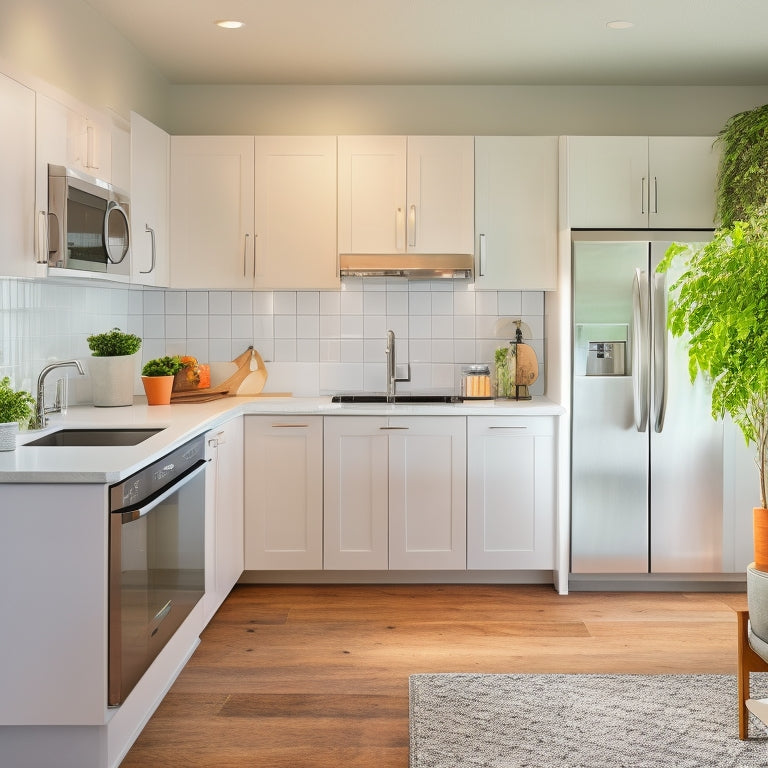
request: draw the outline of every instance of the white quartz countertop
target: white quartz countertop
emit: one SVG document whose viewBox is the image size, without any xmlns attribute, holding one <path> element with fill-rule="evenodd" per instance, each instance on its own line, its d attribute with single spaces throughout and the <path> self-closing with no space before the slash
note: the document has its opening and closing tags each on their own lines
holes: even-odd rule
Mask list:
<svg viewBox="0 0 768 768">
<path fill-rule="evenodd" d="M 143 398 L 136 398 L 134 406 L 111 408 L 86 406 L 70 407 L 66 415 L 52 414 L 47 429 L 20 433 L 15 451 L 0 451 L 0 483 L 117 483 L 192 438 L 218 426 L 240 414 L 306 414 L 339 416 L 358 415 L 374 415 L 391 417 L 432 415 L 529 416 L 561 415 L 565 409 L 546 398 L 536 397 L 529 401 L 490 401 L 449 404 L 333 404 L 330 397 L 276 397 L 260 396 L 226 398 L 206 403 L 147 406 Z M 84 447 L 26 446 L 28 442 L 57 429 L 100 428 L 160 428 L 161 431 L 135 446 Z"/>
</svg>

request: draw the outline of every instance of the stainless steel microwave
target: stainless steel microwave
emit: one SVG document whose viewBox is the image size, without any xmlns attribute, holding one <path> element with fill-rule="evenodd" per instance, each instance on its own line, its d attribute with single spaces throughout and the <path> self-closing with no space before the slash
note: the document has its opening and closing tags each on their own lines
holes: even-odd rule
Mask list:
<svg viewBox="0 0 768 768">
<path fill-rule="evenodd" d="M 72 276 L 94 276 L 126 281 L 130 279 L 130 236 L 129 213 L 130 203 L 128 194 L 103 181 L 66 167 L 48 164 L 48 261 L 49 273 L 73 269 Z"/>
</svg>

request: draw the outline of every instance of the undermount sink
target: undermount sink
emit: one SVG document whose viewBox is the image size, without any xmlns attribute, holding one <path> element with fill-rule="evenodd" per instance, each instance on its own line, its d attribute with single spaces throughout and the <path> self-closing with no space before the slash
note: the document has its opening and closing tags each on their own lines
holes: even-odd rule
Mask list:
<svg viewBox="0 0 768 768">
<path fill-rule="evenodd" d="M 115 447 L 136 445 L 160 432 L 163 428 L 127 428 L 125 429 L 63 429 L 53 432 L 24 444 L 31 447 L 51 446 L 56 447 L 85 447 L 106 446 Z"/>
<path fill-rule="evenodd" d="M 394 404 L 444 403 L 449 403 L 456 402 L 457 398 L 452 395 L 408 394 L 398 394 L 394 399 Z M 332 402 L 339 403 L 358 403 L 362 404 L 387 403 L 387 394 L 357 393 L 352 394 L 340 394 L 332 396 Z"/>
</svg>

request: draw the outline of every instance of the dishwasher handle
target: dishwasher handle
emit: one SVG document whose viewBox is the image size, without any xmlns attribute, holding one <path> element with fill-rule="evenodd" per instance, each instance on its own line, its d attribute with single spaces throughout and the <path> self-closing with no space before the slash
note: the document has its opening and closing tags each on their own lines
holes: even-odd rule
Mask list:
<svg viewBox="0 0 768 768">
<path fill-rule="evenodd" d="M 173 483 L 167 486 L 148 498 L 141 506 L 122 510 L 116 510 L 111 514 L 119 514 L 123 525 L 130 523 L 146 515 L 159 505 L 171 495 L 179 490 L 180 487 L 190 481 L 206 468 L 208 462 L 201 459 L 185 473 L 177 478 Z"/>
</svg>

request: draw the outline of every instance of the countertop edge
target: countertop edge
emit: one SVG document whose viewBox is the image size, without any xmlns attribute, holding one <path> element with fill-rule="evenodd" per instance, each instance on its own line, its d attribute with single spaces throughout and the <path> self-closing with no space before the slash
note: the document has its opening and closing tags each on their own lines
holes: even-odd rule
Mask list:
<svg viewBox="0 0 768 768">
<path fill-rule="evenodd" d="M 566 412 L 562 406 L 541 396 L 528 401 L 490 401 L 485 403 L 425 404 L 333 404 L 330 397 L 267 397 L 237 397 L 196 404 L 174 404 L 170 406 L 147 406 L 143 398 L 137 398 L 133 406 L 119 408 L 71 407 L 66 416 L 55 415 L 45 431 L 23 432 L 18 436 L 16 450 L 0 452 L 0 484 L 112 484 L 123 480 L 144 466 L 200 434 L 219 427 L 239 415 L 400 416 L 560 416 Z M 61 428 L 114 428 L 139 427 L 162 427 L 162 431 L 136 446 L 115 447 L 108 450 L 96 447 L 73 448 L 27 447 L 24 443 Z"/>
</svg>

